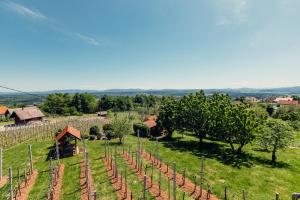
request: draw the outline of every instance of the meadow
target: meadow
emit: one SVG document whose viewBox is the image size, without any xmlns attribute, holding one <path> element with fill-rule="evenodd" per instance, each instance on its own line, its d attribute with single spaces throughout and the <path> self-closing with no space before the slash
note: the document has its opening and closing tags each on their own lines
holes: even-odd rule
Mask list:
<svg viewBox="0 0 300 200">
<path fill-rule="evenodd" d="M 182 135 L 176 133 L 171 141 L 159 141 L 156 145 L 156 141 L 148 138 L 141 138 L 141 142 L 146 151 L 151 153 L 158 144 L 159 154 L 163 159 L 163 162 L 170 164 L 176 162 L 178 172 L 181 173 L 186 168 L 186 177 L 192 180 L 194 175 L 199 179 L 200 163 L 201 156 L 204 156 L 204 187 L 206 190 L 210 186 L 212 193 L 223 199 L 224 193 L 224 188 L 227 187 L 228 194 L 228 198 L 233 200 L 242 199 L 242 192 L 244 189 L 247 199 L 256 200 L 274 199 L 277 191 L 281 199 L 289 199 L 293 193 L 300 189 L 297 185 L 297 178 L 300 167 L 299 154 L 300 156 L 299 141 L 299 135 L 293 146 L 278 154 L 278 161 L 276 165 L 272 165 L 270 161 L 270 153 L 262 151 L 254 144 L 246 146 L 241 157 L 232 157 L 230 153 L 230 147 L 223 143 L 207 140 L 205 140 L 204 147 L 199 148 L 198 139 L 191 135 L 187 134 Z M 117 199 L 116 192 L 112 186 L 110 179 L 104 166 L 104 141 L 95 140 L 86 142 L 87 147 L 89 154 L 90 165 L 95 186 L 99 199 Z M 29 199 L 45 199 L 50 184 L 49 167 L 49 153 L 54 143 L 53 141 L 32 142 L 34 166 L 39 172 L 38 179 L 29 195 Z M 65 166 L 62 189 L 60 199 L 80 199 L 80 167 L 79 163 L 83 158 L 82 154 L 72 157 L 60 159 Z M 24 143 L 5 150 L 3 154 L 3 163 L 4 175 L 7 175 L 9 166 L 13 168 L 14 182 L 16 187 L 16 170 L 19 166 L 23 170 L 28 162 L 28 143 Z M 143 187 L 142 184 L 133 170 L 129 168 L 121 155 L 122 147 L 118 140 L 113 140 L 109 142 L 111 147 L 118 145 L 118 155 L 117 159 L 120 172 L 126 168 L 128 171 L 128 189 L 132 192 L 134 197 L 141 196 Z M 127 135 L 125 141 L 125 150 L 129 147 L 133 150 L 137 147 L 137 137 L 133 135 Z M 8 184 L 1 189 L 0 198 L 5 199 L 8 193 Z M 162 176 L 162 190 L 167 191 L 167 179 Z M 158 181 L 159 170 L 154 169 L 154 182 Z M 177 198 L 181 199 L 183 194 L 183 190 L 177 189 Z M 154 197 L 147 191 L 147 199 L 154 199 Z M 143 160 L 144 164 L 151 165 L 145 160 Z M 191 199 L 187 194 L 185 199 Z"/>
</svg>

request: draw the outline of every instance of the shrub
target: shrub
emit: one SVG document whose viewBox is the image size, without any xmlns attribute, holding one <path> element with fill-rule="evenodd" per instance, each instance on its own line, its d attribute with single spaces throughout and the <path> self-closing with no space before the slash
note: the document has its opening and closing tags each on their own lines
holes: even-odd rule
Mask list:
<svg viewBox="0 0 300 200">
<path fill-rule="evenodd" d="M 84 139 L 89 139 L 89 135 L 85 134 L 81 134 L 81 138 Z"/>
<path fill-rule="evenodd" d="M 90 129 L 90 130 L 89 134 L 92 135 L 96 136 L 99 135 L 100 131 L 98 126 L 92 126 Z"/>
<path fill-rule="evenodd" d="M 62 130 L 63 129 L 58 129 L 55 134 L 55 137 L 59 136 L 58 135 Z"/>
<path fill-rule="evenodd" d="M 111 131 L 107 131 L 106 133 L 105 131 L 105 135 L 108 140 L 110 140 L 114 138 L 115 138 L 115 133 Z"/>
<path fill-rule="evenodd" d="M 96 139 L 96 135 L 90 135 L 89 139 L 91 140 L 95 140 Z"/>
<path fill-rule="evenodd" d="M 138 134 L 138 129 L 139 131 L 140 136 L 145 137 L 149 136 L 150 129 L 149 131 L 149 129 L 145 124 L 141 123 L 136 123 L 133 125 L 133 129 L 136 135 Z"/>
<path fill-rule="evenodd" d="M 112 124 L 105 124 L 103 127 L 103 131 L 105 132 L 109 131 L 113 131 L 113 127 Z"/>
</svg>

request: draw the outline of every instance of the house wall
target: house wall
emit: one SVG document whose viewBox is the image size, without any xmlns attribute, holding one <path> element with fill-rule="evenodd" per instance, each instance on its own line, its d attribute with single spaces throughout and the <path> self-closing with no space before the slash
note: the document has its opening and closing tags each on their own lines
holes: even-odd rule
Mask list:
<svg viewBox="0 0 300 200">
<path fill-rule="evenodd" d="M 25 120 L 20 120 L 16 115 L 15 120 L 15 124 L 22 125 L 35 122 L 42 122 L 43 120 L 43 118 L 42 117 L 29 119 L 24 121 Z"/>
</svg>

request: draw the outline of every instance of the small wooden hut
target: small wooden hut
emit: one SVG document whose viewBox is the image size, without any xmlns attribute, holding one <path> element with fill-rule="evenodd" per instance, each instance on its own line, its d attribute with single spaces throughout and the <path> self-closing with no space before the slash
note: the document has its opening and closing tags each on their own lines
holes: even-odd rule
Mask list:
<svg viewBox="0 0 300 200">
<path fill-rule="evenodd" d="M 68 125 L 57 135 L 55 139 L 59 144 L 62 157 L 71 156 L 69 155 L 79 154 L 79 149 L 77 145 L 77 140 L 81 140 L 81 136 L 80 131 Z"/>
<path fill-rule="evenodd" d="M 152 115 L 150 116 L 144 121 L 144 125 L 145 125 L 149 128 L 150 132 L 151 135 L 154 136 L 160 136 L 162 133 L 162 129 L 158 126 L 156 120 L 157 122 L 157 117 L 156 115 Z"/>
</svg>

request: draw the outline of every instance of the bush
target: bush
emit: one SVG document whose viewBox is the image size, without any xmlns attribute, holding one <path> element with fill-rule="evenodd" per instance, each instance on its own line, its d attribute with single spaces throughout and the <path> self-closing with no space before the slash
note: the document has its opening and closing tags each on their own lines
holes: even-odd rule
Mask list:
<svg viewBox="0 0 300 200">
<path fill-rule="evenodd" d="M 290 126 L 293 127 L 294 130 L 299 131 L 300 129 L 300 121 L 289 121 Z"/>
<path fill-rule="evenodd" d="M 133 125 L 133 129 L 136 135 L 138 134 L 138 129 L 139 131 L 140 136 L 145 137 L 149 136 L 150 129 L 149 131 L 149 129 L 145 124 L 141 123 L 136 123 Z"/>
<path fill-rule="evenodd" d="M 100 134 L 100 131 L 98 126 L 92 126 L 90 129 L 90 130 L 89 134 L 92 135 L 96 136 Z"/>
<path fill-rule="evenodd" d="M 105 135 L 108 140 L 110 140 L 114 138 L 115 138 L 115 133 L 111 131 L 107 131 L 106 133 L 105 131 Z"/>
<path fill-rule="evenodd" d="M 112 124 L 105 124 L 103 127 L 103 131 L 105 132 L 109 131 L 113 131 L 113 127 Z"/>
<path fill-rule="evenodd" d="M 58 129 L 55 134 L 55 138 L 56 137 L 62 132 L 62 129 Z"/>
<path fill-rule="evenodd" d="M 95 135 L 90 135 L 89 139 L 91 140 L 95 140 L 97 136 Z"/>
<path fill-rule="evenodd" d="M 90 136 L 86 134 L 81 134 L 81 138 L 84 139 L 89 139 Z"/>
</svg>

